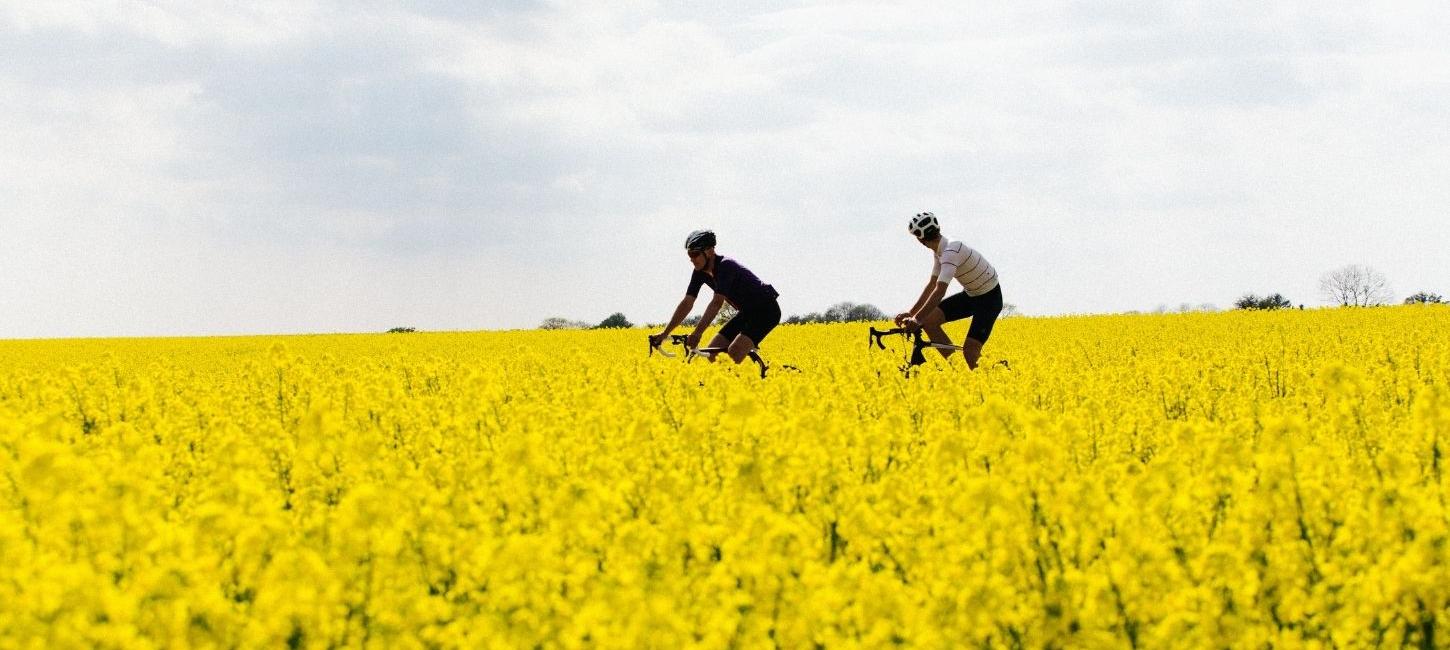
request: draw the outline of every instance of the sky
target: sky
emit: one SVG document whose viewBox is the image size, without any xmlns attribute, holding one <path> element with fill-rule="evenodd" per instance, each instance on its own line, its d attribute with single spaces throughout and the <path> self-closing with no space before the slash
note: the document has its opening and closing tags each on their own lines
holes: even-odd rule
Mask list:
<svg viewBox="0 0 1450 650">
<path fill-rule="evenodd" d="M 913 213 L 933 211 L 947 236 L 980 250 L 999 270 L 1006 301 L 1029 315 L 1115 312 L 1231 302 L 1244 293 L 1281 292 L 1297 304 L 1323 305 L 1317 280 L 1333 268 L 1359 263 L 1384 273 L 1398 298 L 1420 290 L 1450 295 L 1450 2 L 682 2 L 208 1 L 8 0 L 0 4 L 0 338 L 243 334 L 528 328 L 551 316 L 594 322 L 621 311 L 636 323 L 664 322 L 685 291 L 691 268 L 682 241 L 693 228 L 714 228 L 721 253 L 736 258 L 778 289 L 785 314 L 819 311 L 840 301 L 873 303 L 891 314 L 909 307 L 925 283 L 932 256 L 905 232 Z"/>
</svg>

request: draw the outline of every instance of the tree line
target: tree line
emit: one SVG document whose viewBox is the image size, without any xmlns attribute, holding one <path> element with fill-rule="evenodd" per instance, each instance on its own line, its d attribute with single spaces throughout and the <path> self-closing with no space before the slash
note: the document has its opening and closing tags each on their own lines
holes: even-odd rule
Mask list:
<svg viewBox="0 0 1450 650">
<path fill-rule="evenodd" d="M 802 315 L 792 315 L 782 320 L 782 324 L 828 323 L 872 321 L 887 320 L 887 315 L 874 305 L 849 302 L 842 302 L 832 306 L 823 312 L 813 312 Z M 551 330 L 564 329 L 596 329 L 629 328 L 634 326 L 623 313 L 614 313 L 596 325 L 585 322 L 558 317 L 547 318 L 540 324 L 539 329 Z M 722 306 L 714 320 L 713 325 L 722 325 L 738 314 L 737 310 L 727 304 Z M 694 315 L 684 320 L 681 324 L 687 327 L 696 327 L 702 316 Z"/>
<path fill-rule="evenodd" d="M 1319 286 L 1321 297 L 1330 304 L 1342 307 L 1368 307 L 1389 305 L 1394 302 L 1394 296 L 1387 278 L 1381 273 L 1370 267 L 1352 264 L 1324 273 L 1320 279 Z M 1235 308 L 1249 310 L 1271 310 L 1293 308 L 1293 302 L 1278 292 L 1262 296 L 1252 293 L 1245 294 L 1234 303 Z M 1445 298 L 1437 293 L 1419 291 L 1404 299 L 1403 304 L 1446 304 Z"/>
<path fill-rule="evenodd" d="M 847 301 L 835 304 L 823 311 L 792 315 L 780 321 L 785 325 L 816 323 L 870 322 L 889 320 L 889 316 L 876 306 L 865 303 L 856 303 Z M 621 313 L 614 313 L 596 325 L 587 322 L 557 317 L 546 318 L 540 325 L 539 329 L 551 330 L 566 329 L 594 329 L 629 328 L 635 326 Z M 713 325 L 723 325 L 738 312 L 728 304 L 723 306 L 717 314 Z M 700 316 L 696 315 L 683 320 L 682 326 L 693 327 L 699 324 Z M 1014 305 L 1006 304 L 1002 313 L 1003 317 L 1014 315 L 1018 311 Z"/>
<path fill-rule="evenodd" d="M 1358 265 L 1348 265 L 1321 275 L 1319 286 L 1321 297 L 1329 304 L 1346 307 L 1366 307 L 1387 305 L 1394 302 L 1394 296 L 1384 275 L 1372 268 Z M 864 303 L 840 302 L 823 311 L 792 315 L 781 321 L 788 325 L 815 323 L 871 322 L 886 320 L 890 317 L 874 305 Z M 547 330 L 631 328 L 635 325 L 622 313 L 616 312 L 597 324 L 559 317 L 546 318 L 538 328 Z M 1280 292 L 1266 294 L 1246 293 L 1233 303 L 1237 310 L 1276 310 L 1293 308 L 1296 304 Z M 1444 304 L 1448 301 L 1440 294 L 1420 290 L 1404 299 L 1403 304 Z M 716 316 L 714 325 L 722 325 L 737 313 L 731 306 L 725 304 Z M 1195 308 L 1185 303 L 1179 311 L 1216 311 L 1212 305 L 1206 304 Z M 1002 313 L 1003 318 L 1017 313 L 1016 305 L 1006 304 Z M 699 324 L 700 316 L 696 315 L 686 319 L 682 324 L 690 328 Z"/>
</svg>

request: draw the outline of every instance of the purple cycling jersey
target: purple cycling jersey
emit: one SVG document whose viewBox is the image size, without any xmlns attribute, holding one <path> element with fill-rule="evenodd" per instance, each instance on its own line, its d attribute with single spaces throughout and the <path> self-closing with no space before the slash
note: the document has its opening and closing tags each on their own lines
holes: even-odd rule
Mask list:
<svg viewBox="0 0 1450 650">
<path fill-rule="evenodd" d="M 753 273 L 734 260 L 721 256 L 717 256 L 713 278 L 699 270 L 693 272 L 686 293 L 692 297 L 697 297 L 700 286 L 707 285 L 716 293 L 723 296 L 740 310 L 773 302 L 779 295 L 773 286 L 764 283 Z"/>
</svg>

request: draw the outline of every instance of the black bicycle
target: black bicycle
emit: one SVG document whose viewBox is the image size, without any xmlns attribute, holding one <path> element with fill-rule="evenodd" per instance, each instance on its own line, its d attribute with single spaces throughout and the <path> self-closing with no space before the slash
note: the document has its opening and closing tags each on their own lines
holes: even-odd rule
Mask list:
<svg viewBox="0 0 1450 650">
<path fill-rule="evenodd" d="M 670 337 L 670 344 L 680 346 L 685 349 L 685 362 L 691 362 L 695 358 L 703 354 L 711 354 L 728 353 L 728 348 L 714 347 L 692 348 L 687 345 L 688 335 L 674 334 Z M 657 341 L 653 336 L 649 336 L 649 353 L 651 357 L 656 351 L 668 358 L 675 358 L 677 355 L 661 347 L 663 340 Z M 765 378 L 770 367 L 759 354 L 757 350 L 753 349 L 747 352 L 747 356 L 759 366 L 761 379 Z M 781 364 L 780 369 L 800 372 L 799 368 L 786 364 Z"/>
<path fill-rule="evenodd" d="M 921 329 L 914 329 L 901 327 L 884 330 L 878 330 L 874 326 L 869 328 L 868 341 L 868 351 L 872 345 L 882 350 L 888 350 L 882 339 L 888 336 L 899 335 L 910 338 L 910 348 L 906 355 L 906 359 L 900 369 L 907 378 L 914 368 L 925 363 L 925 358 L 923 351 L 927 349 L 950 350 L 965 352 L 964 346 L 937 343 L 925 338 Z M 1009 363 L 1005 359 L 997 362 L 997 364 L 1010 369 Z"/>
</svg>

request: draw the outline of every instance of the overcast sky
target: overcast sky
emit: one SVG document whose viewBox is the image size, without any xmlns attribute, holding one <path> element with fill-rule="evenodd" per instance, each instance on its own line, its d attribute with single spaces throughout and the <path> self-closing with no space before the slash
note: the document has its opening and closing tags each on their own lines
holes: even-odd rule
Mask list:
<svg viewBox="0 0 1450 650">
<path fill-rule="evenodd" d="M 684 291 L 690 271 L 682 240 L 692 228 L 715 228 L 721 253 L 734 256 L 778 288 L 786 314 L 820 310 L 838 301 L 871 302 L 892 313 L 910 305 L 925 279 L 931 256 L 904 231 L 912 213 L 934 210 L 948 235 L 979 249 L 1000 271 L 1006 299 L 1028 314 L 1110 312 L 1204 303 L 1227 306 L 1242 293 L 1281 291 L 1296 303 L 1319 305 L 1318 276 L 1350 262 L 1381 270 L 1399 297 L 1422 289 L 1450 295 L 1450 2 L 727 2 L 490 2 L 473 5 L 443 1 L 10 1 L 0 2 L 0 337 L 151 335 L 532 327 L 549 315 L 592 321 L 621 310 L 636 322 L 663 322 Z"/>
</svg>

